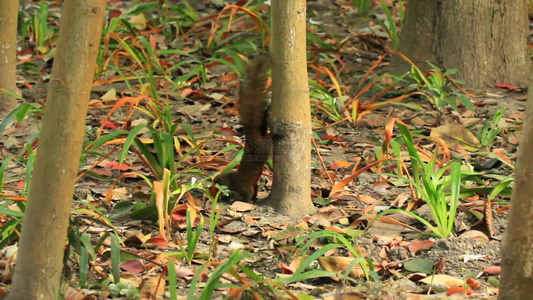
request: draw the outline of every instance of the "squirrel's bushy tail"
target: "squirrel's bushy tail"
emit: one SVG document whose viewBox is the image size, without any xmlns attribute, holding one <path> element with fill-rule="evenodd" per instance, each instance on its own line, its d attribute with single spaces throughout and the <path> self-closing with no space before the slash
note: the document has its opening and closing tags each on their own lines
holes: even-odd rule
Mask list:
<svg viewBox="0 0 533 300">
<path fill-rule="evenodd" d="M 266 123 L 265 115 L 270 103 L 268 92 L 270 61 L 269 56 L 263 55 L 252 59 L 248 64 L 245 71 L 245 78 L 241 81 L 239 97 L 239 113 L 242 125 L 243 125 L 246 138 L 248 138 L 259 133 L 262 135 L 266 135 Z"/>
</svg>

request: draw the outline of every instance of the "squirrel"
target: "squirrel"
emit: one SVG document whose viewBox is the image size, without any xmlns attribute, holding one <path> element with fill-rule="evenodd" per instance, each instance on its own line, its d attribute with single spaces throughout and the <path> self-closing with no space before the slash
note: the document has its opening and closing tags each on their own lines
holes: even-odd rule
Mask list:
<svg viewBox="0 0 533 300">
<path fill-rule="evenodd" d="M 264 165 L 270 157 L 272 150 L 272 140 L 268 132 L 267 117 L 270 101 L 268 93 L 268 87 L 270 62 L 269 57 L 265 55 L 256 57 L 249 62 L 245 71 L 245 79 L 241 81 L 238 104 L 239 105 L 238 112 L 240 117 L 240 121 L 243 126 L 245 139 L 244 153 L 240 163 L 236 171 L 221 174 L 215 177 L 214 182 L 218 184 L 227 186 L 241 201 L 251 202 L 257 198 L 258 186 L 258 182 L 263 170 Z"/>
</svg>

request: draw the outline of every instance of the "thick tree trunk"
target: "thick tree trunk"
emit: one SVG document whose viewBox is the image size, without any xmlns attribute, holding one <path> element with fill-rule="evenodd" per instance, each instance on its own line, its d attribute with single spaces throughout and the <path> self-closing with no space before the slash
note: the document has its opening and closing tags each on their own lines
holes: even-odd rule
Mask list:
<svg viewBox="0 0 533 300">
<path fill-rule="evenodd" d="M 0 82 L 0 119 L 17 106 L 16 98 L 8 93 L 1 91 L 2 90 L 6 90 L 12 93 L 16 93 L 16 42 L 17 28 L 18 10 L 19 0 L 2 0 L 0 3 Z"/>
<path fill-rule="evenodd" d="M 456 0 L 410 0 L 407 5 L 405 24 L 401 32 L 399 51 L 425 69 L 424 62 L 428 60 L 449 69 L 458 69 L 457 77 L 465 81 L 467 86 L 477 88 L 492 86 L 497 83 L 504 83 L 523 87 L 529 85 L 529 60 L 526 49 L 528 32 L 527 0 L 472 0 L 468 1 Z M 405 71 L 409 67 L 404 64 L 396 68 L 396 72 Z M 393 66 L 400 60 L 394 59 Z"/>
<path fill-rule="evenodd" d="M 269 124 L 273 134 L 274 142 L 274 179 L 270 198 L 277 210 L 282 213 L 294 216 L 300 216 L 314 212 L 315 208 L 311 199 L 310 177 L 311 173 L 311 120 L 306 57 L 306 0 L 276 0 L 271 2 L 272 36 L 272 101 Z"/>
<path fill-rule="evenodd" d="M 533 171 L 533 157 L 531 154 L 533 150 L 533 84 L 530 88 L 527 102 L 526 115 L 521 136 L 516 164 L 515 180 L 512 193 L 512 198 L 508 221 L 508 226 L 502 242 L 501 254 L 502 260 L 502 269 L 500 286 L 500 299 L 507 299 L 511 300 L 520 299 L 531 299 L 533 294 L 533 199 L 531 196 L 533 193 Z"/>
<path fill-rule="evenodd" d="M 83 139 L 86 113 L 99 45 L 106 4 L 106 0 L 88 0 L 82 1 L 64 0 L 56 56 L 51 75 L 42 129 L 32 177 L 19 247 L 13 284 L 9 299 L 58 299 L 61 278 L 64 247 L 75 181 Z"/>
</svg>

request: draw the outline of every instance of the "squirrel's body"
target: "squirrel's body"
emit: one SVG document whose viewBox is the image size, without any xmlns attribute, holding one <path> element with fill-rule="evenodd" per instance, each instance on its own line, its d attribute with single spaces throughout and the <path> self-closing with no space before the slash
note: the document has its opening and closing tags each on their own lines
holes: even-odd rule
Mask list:
<svg viewBox="0 0 533 300">
<path fill-rule="evenodd" d="M 239 196 L 241 201 L 251 201 L 255 199 L 257 195 L 257 183 L 262 173 L 263 167 L 271 155 L 272 149 L 272 141 L 268 132 L 267 119 L 267 113 L 270 102 L 268 95 L 268 72 L 270 65 L 269 60 L 267 56 L 262 56 L 254 59 L 249 63 L 246 69 L 246 78 L 241 82 L 239 100 L 239 116 L 244 129 L 245 141 L 244 153 L 241 161 L 238 167 L 237 171 L 221 174 L 214 178 L 214 182 L 219 184 L 228 186 L 228 188 Z"/>
</svg>

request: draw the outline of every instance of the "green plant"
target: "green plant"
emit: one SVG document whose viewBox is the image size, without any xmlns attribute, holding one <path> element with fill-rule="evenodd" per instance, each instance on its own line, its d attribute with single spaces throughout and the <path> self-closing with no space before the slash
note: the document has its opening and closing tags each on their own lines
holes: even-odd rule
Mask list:
<svg viewBox="0 0 533 300">
<path fill-rule="evenodd" d="M 169 286 L 170 300 L 177 300 L 177 276 L 176 272 L 175 263 L 173 259 L 169 259 L 167 264 L 168 276 Z"/>
<path fill-rule="evenodd" d="M 243 260 L 249 257 L 250 253 L 237 249 L 228 258 L 221 262 L 206 262 L 198 269 L 194 276 L 189 289 L 188 299 L 198 299 L 203 300 L 212 299 L 213 293 L 215 289 L 229 289 L 229 298 L 256 299 L 271 299 L 278 298 L 278 291 L 284 291 L 290 299 L 299 299 L 294 295 L 277 279 L 266 279 L 245 266 Z M 209 275 L 207 280 L 204 284 L 198 281 L 210 266 L 216 266 Z M 222 275 L 225 278 L 231 278 L 229 283 L 221 282 Z M 196 293 L 198 288 L 203 288 L 198 296 Z M 329 272 L 331 275 L 335 272 Z"/>
<path fill-rule="evenodd" d="M 119 282 L 117 283 L 111 283 L 108 285 L 108 289 L 111 297 L 124 297 L 129 300 L 131 300 L 138 299 L 140 295 L 139 290 L 131 285 L 130 283 Z"/>
<path fill-rule="evenodd" d="M 332 121 L 337 122 L 343 119 L 342 115 L 340 113 L 340 108 L 337 106 L 344 106 L 338 102 L 338 99 L 331 94 L 331 93 L 314 81 L 310 80 L 311 85 L 312 87 L 309 92 L 309 95 L 314 104 L 312 109 L 321 111 L 327 114 Z"/>
<path fill-rule="evenodd" d="M 28 152 L 25 158 L 22 154 L 14 159 L 19 164 L 25 166 L 25 179 L 19 190 L 18 195 L 0 193 L 0 199 L 8 199 L 0 205 L 0 214 L 7 216 L 9 219 L 4 225 L 0 227 L 0 247 L 5 247 L 8 243 L 18 239 L 24 215 L 26 204 L 26 198 L 28 194 L 31 175 L 36 154 L 31 151 L 31 144 L 26 144 L 24 148 Z M 0 167 L 0 186 L 1 188 L 4 177 L 4 173 L 7 166 L 13 157 L 7 157 Z"/>
<path fill-rule="evenodd" d="M 41 0 L 40 5 L 33 5 L 28 9 L 22 10 L 22 18 L 18 19 L 23 21 L 22 25 L 18 25 L 21 30 L 22 49 L 26 44 L 26 38 L 30 35 L 35 44 L 34 49 L 36 53 L 45 54 L 49 52 L 53 47 L 53 41 L 57 36 L 58 32 L 58 28 L 49 28 L 48 26 L 50 7 L 46 5 L 44 0 Z M 26 11 L 35 12 L 34 14 L 26 15 Z M 48 47 L 44 46 L 48 43 Z"/>
<path fill-rule="evenodd" d="M 200 219 L 198 223 L 194 229 L 192 223 L 196 220 L 191 220 L 190 214 L 188 209 L 186 215 L 186 234 L 187 244 L 186 259 L 189 265 L 191 264 L 196 249 L 196 245 L 201 234 L 204 222 L 203 216 L 200 215 L 199 218 Z"/>
<path fill-rule="evenodd" d="M 293 250 L 293 254 L 304 257 L 313 243 L 316 243 L 317 240 L 326 241 L 328 243 L 301 261 L 299 266 L 290 277 L 276 279 L 275 281 L 281 284 L 285 284 L 298 281 L 301 281 L 313 278 L 335 276 L 340 275 L 335 272 L 320 270 L 306 270 L 313 262 L 327 252 L 337 248 L 345 247 L 355 259 L 346 267 L 346 271 L 343 275 L 343 280 L 356 282 L 354 279 L 348 276 L 352 268 L 358 263 L 367 280 L 371 279 L 376 280 L 380 277 L 374 270 L 373 262 L 360 256 L 353 246 L 351 241 L 339 233 L 331 230 L 320 230 L 307 235 L 302 235 L 294 246 Z M 297 253 L 295 251 L 299 249 Z"/>
<path fill-rule="evenodd" d="M 369 12 L 370 12 L 372 7 L 373 7 L 373 0 L 351 0 L 351 2 L 353 5 L 357 10 L 357 14 L 361 16 L 368 16 Z"/>
<path fill-rule="evenodd" d="M 479 172 L 472 170 L 461 171 L 461 182 L 465 183 L 469 183 L 467 187 L 462 187 L 460 193 L 460 197 L 465 198 L 469 198 L 475 196 L 486 196 L 488 201 L 492 202 L 498 196 L 510 199 L 512 192 L 512 185 L 514 182 L 514 176 L 505 174 L 506 175 L 497 174 L 490 172 Z M 492 152 L 479 152 L 474 155 L 488 156 L 501 162 L 512 172 L 515 170 L 514 166 L 510 163 L 509 159 L 505 157 L 501 154 L 497 154 Z M 480 219 L 482 218 L 482 214 L 475 211 L 471 212 Z M 502 205 L 509 205 L 508 201 L 499 200 L 498 203 Z"/>
<path fill-rule="evenodd" d="M 144 124 L 138 125 L 132 129 L 124 141 L 119 158 L 119 165 L 123 162 L 133 142 L 137 149 L 135 152 L 145 164 L 155 178 L 159 180 L 163 179 L 164 170 L 169 169 L 172 175 L 171 180 L 171 187 L 177 190 L 178 186 L 177 180 L 180 176 L 173 176 L 178 174 L 177 169 L 188 156 L 197 151 L 200 151 L 200 148 L 189 125 L 179 123 L 169 124 L 171 132 L 159 130 L 150 125 Z M 190 150 L 184 154 L 180 153 L 180 137 L 192 146 Z M 171 133 L 176 130 L 179 125 L 187 134 L 187 136 L 176 137 Z M 148 129 L 147 133 L 151 136 L 151 140 L 147 141 L 138 137 L 143 129 Z M 176 162 L 175 158 L 176 156 L 181 156 Z M 194 166 L 187 171 L 194 171 Z M 153 149 L 147 147 L 152 143 Z"/>
<path fill-rule="evenodd" d="M 451 88 L 453 86 L 458 86 L 463 83 L 459 80 L 451 78 L 458 71 L 454 69 L 448 69 L 443 72 L 442 69 L 429 62 L 426 63 L 432 68 L 424 74 L 413 62 L 402 54 L 394 50 L 393 53 L 410 64 L 411 68 L 407 75 L 415 82 L 415 88 L 420 91 L 421 94 L 426 97 L 437 111 L 437 124 L 439 124 L 442 116 L 442 110 L 447 104 L 456 111 L 458 111 L 456 100 L 458 101 L 469 110 L 473 111 L 474 109 L 470 100 L 463 95 L 458 93 Z"/>
<path fill-rule="evenodd" d="M 4 132 L 8 127 L 13 125 L 15 118 L 18 123 L 22 122 L 24 118 L 30 115 L 34 116 L 38 114 L 42 115 L 44 110 L 37 108 L 33 103 L 23 103 L 18 106 L 6 115 L 0 123 L 0 133 Z M 21 97 L 14 95 L 18 98 Z M 2 92 L 8 92 L 3 90 Z M 10 93 L 8 94 L 15 95 Z"/>
<path fill-rule="evenodd" d="M 427 62 L 432 68 L 425 75 L 414 65 L 411 66 L 410 77 L 416 81 L 417 87 L 430 101 L 437 110 L 439 117 L 442 113 L 442 109 L 447 105 L 451 106 L 455 111 L 459 110 L 455 100 L 457 100 L 468 109 L 473 111 L 474 109 L 469 99 L 461 95 L 456 94 L 451 88 L 451 84 L 461 84 L 462 82 L 456 79 L 452 79 L 451 75 L 453 75 L 458 71 L 454 69 L 450 69 L 443 71 L 437 66 Z"/>
<path fill-rule="evenodd" d="M 499 134 L 511 126 L 499 127 L 498 124 L 506 109 L 502 108 L 494 114 L 493 118 L 485 121 L 482 127 L 478 128 L 476 135 L 482 146 L 492 146 L 495 142 Z"/>
<path fill-rule="evenodd" d="M 407 214 L 416 219 L 432 231 L 423 233 L 425 234 L 446 239 L 454 230 L 454 224 L 459 198 L 461 182 L 461 164 L 456 162 L 451 162 L 439 168 L 436 162 L 436 152 L 427 163 L 422 160 L 414 146 L 411 134 L 406 126 L 398 122 L 396 122 L 410 157 L 412 176 L 388 173 L 381 174 L 398 178 L 409 183 L 415 191 L 415 198 L 421 198 L 428 206 L 436 226 L 414 213 L 400 209 L 389 209 L 377 215 L 371 223 L 378 218 L 384 215 L 395 212 Z M 447 197 L 445 192 L 449 188 L 449 196 Z M 449 170 L 449 176 L 444 174 Z"/>
<path fill-rule="evenodd" d="M 200 284 L 199 280 L 201 276 L 205 271 L 211 264 L 210 262 L 206 262 L 198 269 L 193 278 L 190 286 L 188 295 L 188 299 L 192 299 L 207 300 L 212 299 L 212 294 L 215 289 L 219 288 L 237 286 L 233 284 L 220 283 L 220 279 L 224 274 L 228 272 L 235 276 L 236 272 L 232 269 L 243 259 L 250 255 L 246 252 L 242 252 L 239 250 L 237 250 L 232 253 L 228 259 L 218 265 L 213 271 L 210 275 L 207 281 L 203 285 L 203 289 L 199 297 L 196 297 L 195 295 L 197 288 Z"/>
<path fill-rule="evenodd" d="M 383 28 L 384 28 L 392 42 L 394 50 L 398 48 L 400 39 L 399 40 L 399 35 L 397 31 L 396 26 L 391 13 L 385 1 L 380 1 L 380 6 L 386 16 L 386 18 L 382 23 Z M 399 1 L 400 8 L 400 12 L 401 10 L 403 1 Z M 400 17 L 400 22 L 402 22 L 402 17 Z"/>
<path fill-rule="evenodd" d="M 101 210 L 91 205 L 85 201 L 80 202 L 91 209 L 82 208 L 73 210 L 70 217 L 67 235 L 68 246 L 65 248 L 64 263 L 64 272 L 69 271 L 68 266 L 68 261 L 77 262 L 79 267 L 78 274 L 80 288 L 85 288 L 88 284 L 88 276 L 90 263 L 96 259 L 100 248 L 107 238 L 111 238 L 112 267 L 113 277 L 119 279 L 120 270 L 118 269 L 117 252 L 120 253 L 120 249 L 118 233 L 110 221 Z M 80 228 L 85 221 L 89 221 L 92 223 L 101 225 L 112 230 L 103 234 L 98 240 L 94 246 L 92 245 L 91 236 L 87 233 L 80 231 Z M 65 274 L 65 277 L 69 277 L 69 274 Z"/>
<path fill-rule="evenodd" d="M 213 240 L 214 236 L 214 232 L 221 212 L 221 204 L 220 206 L 218 201 L 219 201 L 221 193 L 222 188 L 218 185 L 217 186 L 217 190 L 218 190 L 215 196 L 216 197 L 211 197 L 211 196 L 208 190 L 205 190 L 205 195 L 207 195 L 211 203 L 211 209 L 209 217 L 209 236 L 210 240 Z"/>
</svg>

